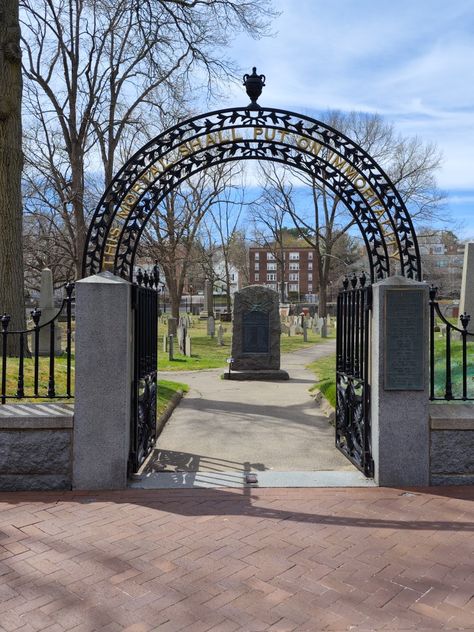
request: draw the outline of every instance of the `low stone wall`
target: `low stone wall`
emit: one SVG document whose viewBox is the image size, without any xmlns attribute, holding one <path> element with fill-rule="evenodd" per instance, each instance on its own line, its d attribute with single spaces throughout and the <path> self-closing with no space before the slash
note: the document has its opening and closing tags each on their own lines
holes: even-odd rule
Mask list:
<svg viewBox="0 0 474 632">
<path fill-rule="evenodd" d="M 431 404 L 430 409 L 430 461 L 431 485 L 459 485 L 474 484 L 474 405 L 452 403 L 448 404 Z"/>
<path fill-rule="evenodd" d="M 73 406 L 66 404 L 48 404 L 16 404 L 0 406 L 0 490 L 6 491 L 71 489 L 72 481 L 72 450 Z"/>
</svg>

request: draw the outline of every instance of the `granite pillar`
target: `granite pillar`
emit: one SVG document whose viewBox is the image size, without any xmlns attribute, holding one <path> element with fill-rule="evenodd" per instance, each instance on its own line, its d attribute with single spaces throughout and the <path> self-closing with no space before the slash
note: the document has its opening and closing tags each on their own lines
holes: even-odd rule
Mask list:
<svg viewBox="0 0 474 632">
<path fill-rule="evenodd" d="M 76 374 L 73 473 L 73 489 L 121 489 L 127 486 L 127 466 L 129 454 L 133 347 L 131 301 L 131 284 L 109 272 L 105 272 L 78 281 L 76 285 Z"/>
<path fill-rule="evenodd" d="M 429 385 L 428 340 L 429 334 L 428 285 L 400 277 L 391 277 L 373 285 L 373 298 L 371 348 L 371 406 L 372 448 L 376 483 L 381 486 L 429 486 Z"/>
</svg>

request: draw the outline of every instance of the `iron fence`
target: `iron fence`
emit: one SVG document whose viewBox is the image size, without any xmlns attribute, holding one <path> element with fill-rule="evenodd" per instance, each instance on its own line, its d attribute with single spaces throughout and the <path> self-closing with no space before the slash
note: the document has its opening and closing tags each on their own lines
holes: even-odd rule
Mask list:
<svg viewBox="0 0 474 632">
<path fill-rule="evenodd" d="M 1 356 L 0 403 L 4 404 L 10 399 L 18 399 L 29 398 L 69 399 L 73 397 L 72 386 L 72 306 L 74 299 L 74 283 L 68 283 L 65 289 L 66 295 L 56 315 L 47 322 L 40 324 L 41 310 L 36 308 L 30 312 L 34 327 L 20 331 L 9 331 L 11 317 L 5 313 L 0 319 L 1 325 L 1 339 L 2 345 Z M 56 362 L 57 358 L 56 335 L 59 318 L 65 314 L 66 329 L 66 347 L 64 353 L 61 353 L 61 363 Z M 45 353 L 40 353 L 40 335 L 44 332 L 48 332 L 49 340 L 49 350 Z M 13 375 L 13 388 L 8 378 Z M 10 368 L 18 362 L 17 370 Z M 15 347 L 15 355 L 9 351 Z M 18 340 L 18 346 L 14 340 L 15 336 Z M 57 379 L 60 372 L 61 380 Z M 58 393 L 58 383 L 60 383 L 60 388 Z M 28 374 L 28 380 L 24 379 Z"/>
<path fill-rule="evenodd" d="M 436 299 L 437 287 L 431 286 L 429 291 L 430 303 L 430 401 L 474 401 L 474 388 L 472 384 L 474 380 L 474 334 L 467 331 L 471 316 L 465 313 L 459 316 L 461 327 L 457 327 L 444 316 Z"/>
</svg>

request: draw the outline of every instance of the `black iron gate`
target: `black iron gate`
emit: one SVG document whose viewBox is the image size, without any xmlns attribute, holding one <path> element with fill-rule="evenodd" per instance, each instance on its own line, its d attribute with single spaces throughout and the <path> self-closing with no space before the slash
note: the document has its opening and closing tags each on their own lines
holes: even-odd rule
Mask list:
<svg viewBox="0 0 474 632">
<path fill-rule="evenodd" d="M 156 436 L 157 392 L 157 356 L 158 334 L 158 281 L 156 272 L 152 275 L 144 274 L 140 271 L 137 276 L 137 284 L 132 286 L 132 307 L 134 315 L 134 357 L 132 399 L 131 434 L 129 464 L 129 474 L 137 471 L 153 448 Z"/>
<path fill-rule="evenodd" d="M 371 287 L 366 285 L 366 278 L 363 273 L 359 279 L 354 275 L 349 283 L 348 278 L 343 281 L 344 290 L 339 293 L 337 305 L 337 340 L 336 349 L 337 356 L 336 379 L 336 447 L 359 469 L 368 477 L 373 477 L 373 463 L 371 446 L 369 363 L 370 337 L 370 313 L 372 305 L 372 296 Z"/>
</svg>

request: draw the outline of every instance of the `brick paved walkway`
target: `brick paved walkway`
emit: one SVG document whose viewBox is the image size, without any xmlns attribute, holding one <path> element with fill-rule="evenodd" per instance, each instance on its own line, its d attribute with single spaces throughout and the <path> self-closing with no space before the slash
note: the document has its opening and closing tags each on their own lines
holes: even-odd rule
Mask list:
<svg viewBox="0 0 474 632">
<path fill-rule="evenodd" d="M 402 489 L 358 489 L 131 490 L 114 493 L 48 493 L 0 494 L 0 630 L 105 631 L 229 631 L 407 630 L 474 629 L 474 488 L 459 488 L 403 491 Z"/>
</svg>

